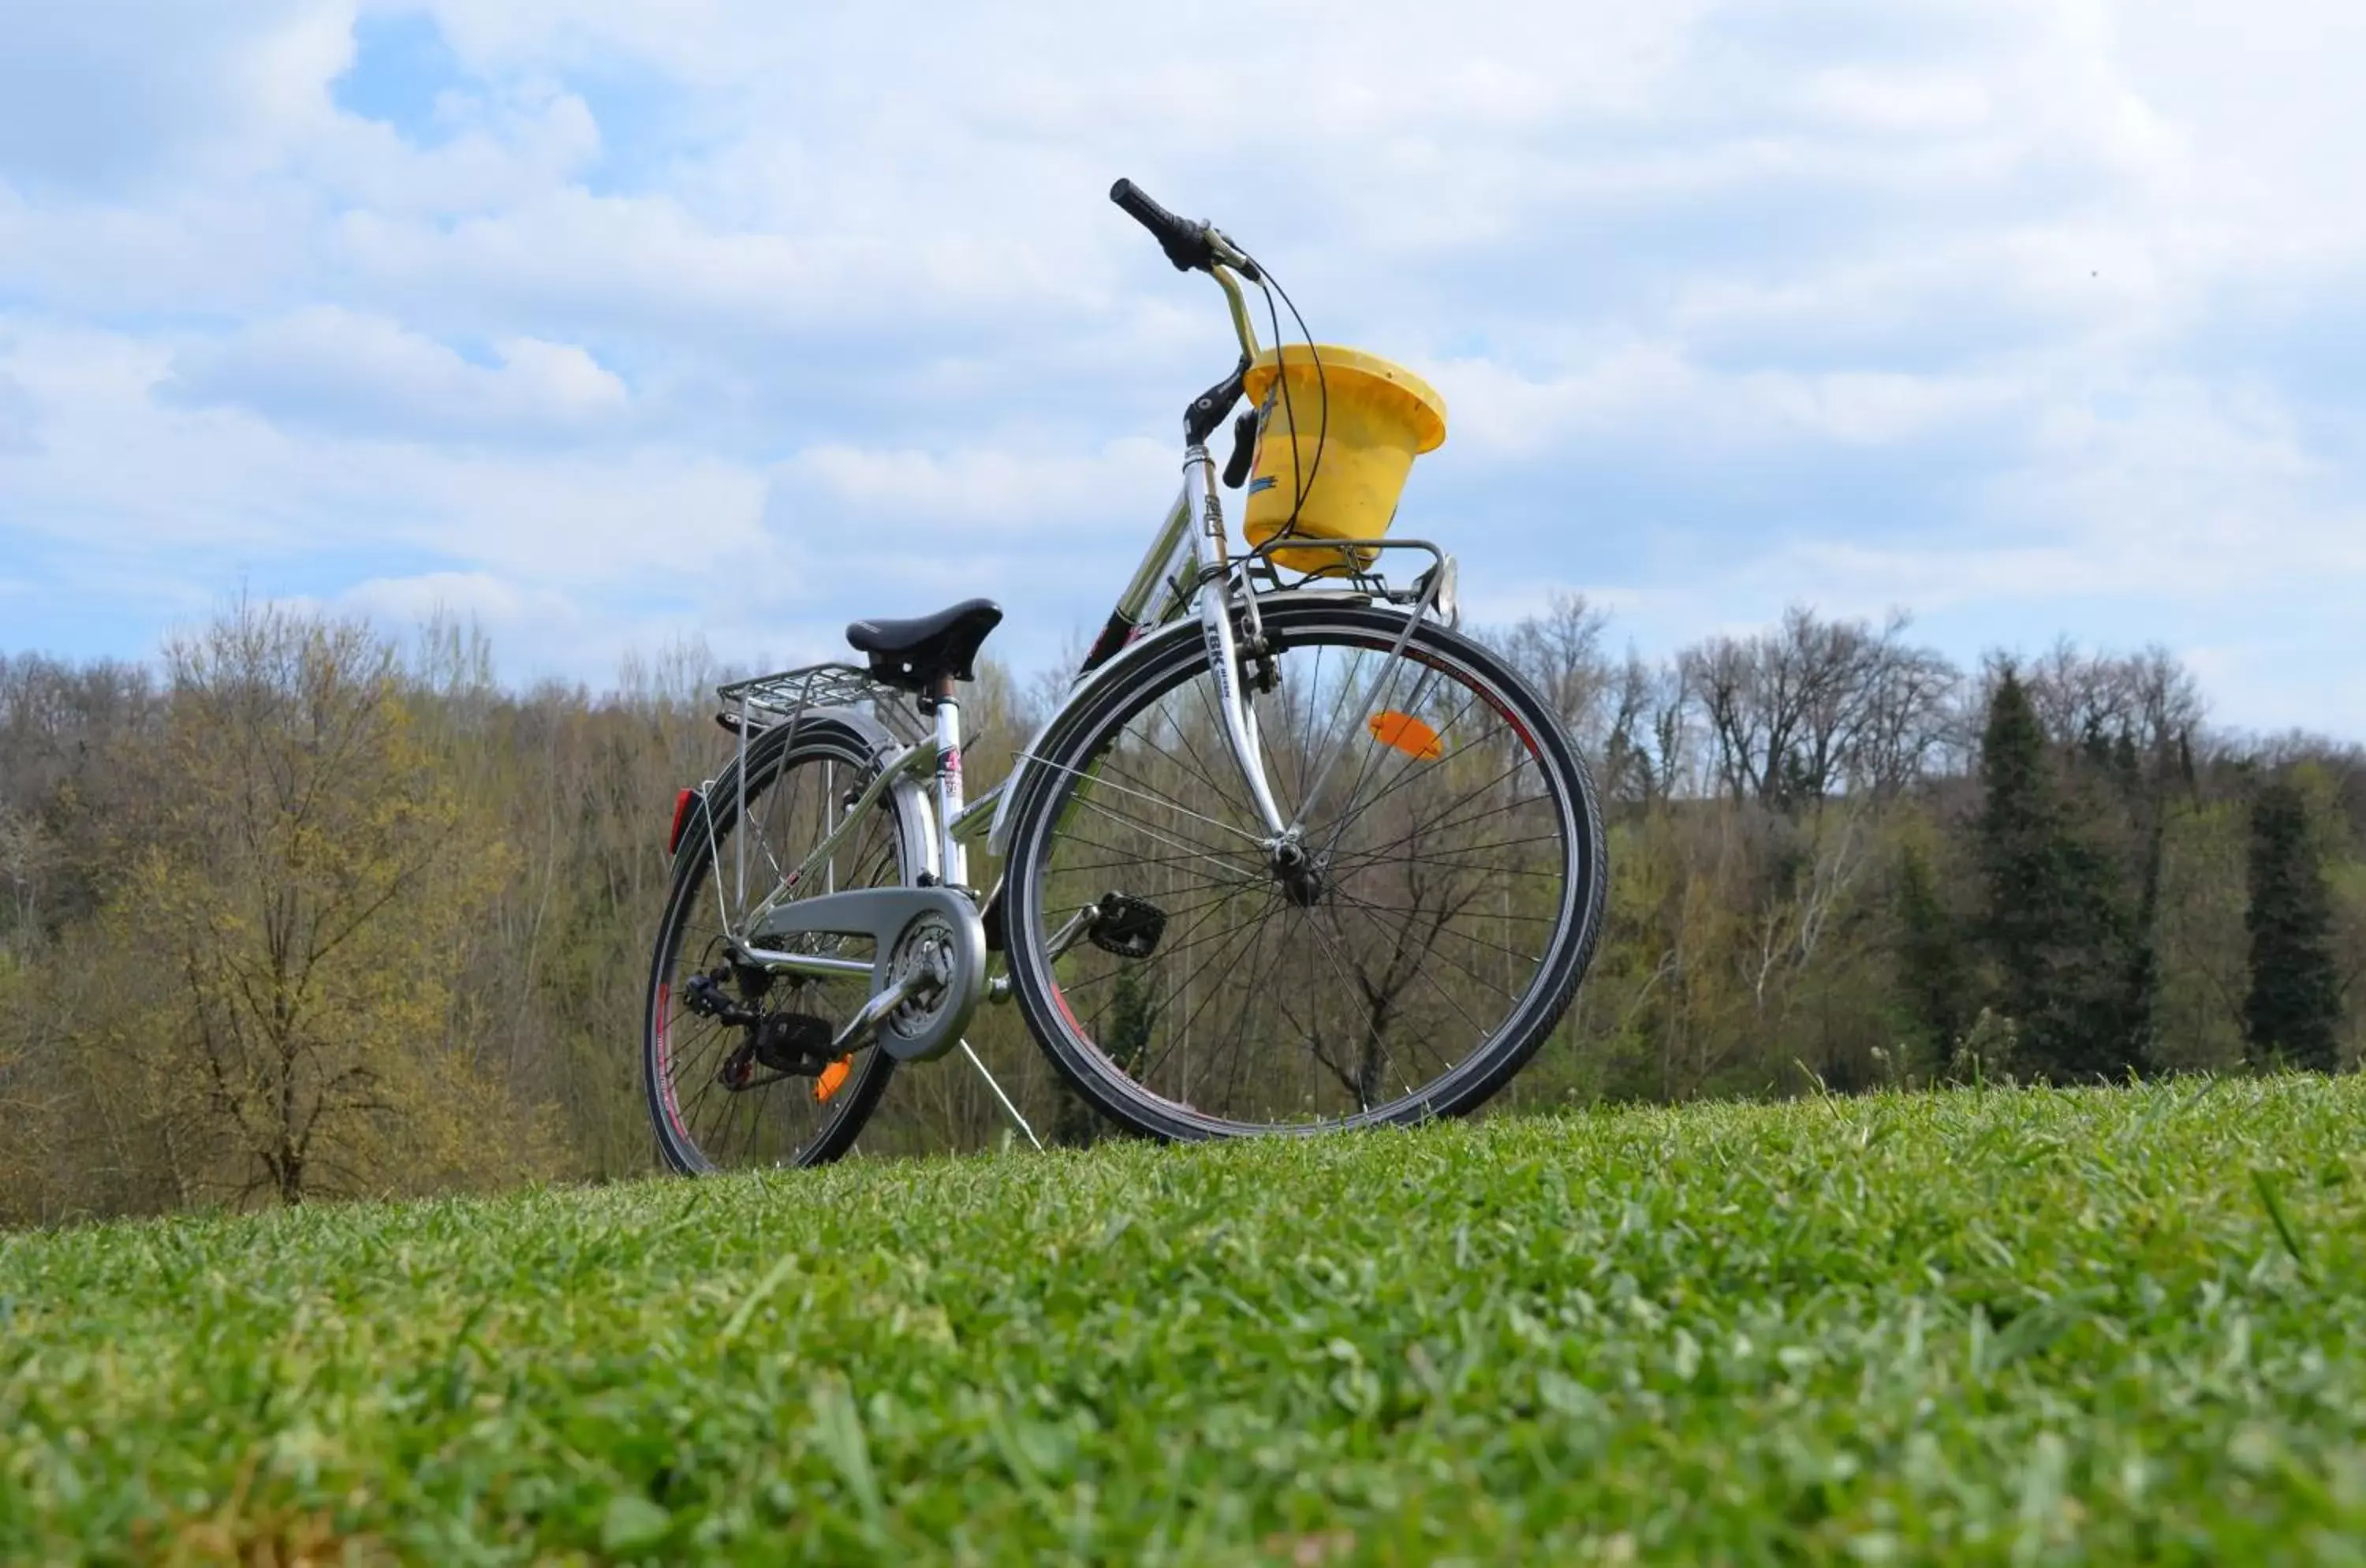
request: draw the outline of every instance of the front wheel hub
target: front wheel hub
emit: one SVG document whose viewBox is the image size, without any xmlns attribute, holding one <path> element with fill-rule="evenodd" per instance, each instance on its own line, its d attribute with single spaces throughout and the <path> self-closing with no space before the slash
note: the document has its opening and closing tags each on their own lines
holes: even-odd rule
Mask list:
<svg viewBox="0 0 2366 1568">
<path fill-rule="evenodd" d="M 1322 901 L 1327 890 L 1327 881 L 1321 867 L 1300 843 L 1286 841 L 1275 847 L 1271 853 L 1272 872 L 1289 902 L 1299 908 L 1312 908 Z"/>
</svg>

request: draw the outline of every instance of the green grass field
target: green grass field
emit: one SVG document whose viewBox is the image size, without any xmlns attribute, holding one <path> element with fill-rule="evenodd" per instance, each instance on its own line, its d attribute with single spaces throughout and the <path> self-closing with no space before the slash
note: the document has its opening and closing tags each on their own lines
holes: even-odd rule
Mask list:
<svg viewBox="0 0 2366 1568">
<path fill-rule="evenodd" d="M 2366 1085 L 2355 1079 L 2236 1081 L 2055 1094 L 2008 1090 L 1615 1113 L 1282 1145 L 989 1157 L 396 1207 L 355 1206 L 0 1238 L 0 1558 L 280 1561 L 1422 1562 L 2366 1561 Z"/>
</svg>

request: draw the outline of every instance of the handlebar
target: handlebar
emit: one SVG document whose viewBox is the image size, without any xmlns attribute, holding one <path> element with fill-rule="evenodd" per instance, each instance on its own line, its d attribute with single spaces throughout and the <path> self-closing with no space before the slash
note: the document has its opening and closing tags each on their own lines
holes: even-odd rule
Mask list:
<svg viewBox="0 0 2366 1568">
<path fill-rule="evenodd" d="M 1204 226 L 1179 218 L 1166 209 L 1127 178 L 1117 179 L 1110 191 L 1110 200 L 1151 232 L 1178 271 L 1210 270 L 1215 262 L 1214 253 Z"/>
<path fill-rule="evenodd" d="M 1219 265 L 1230 266 L 1253 283 L 1261 279 L 1256 264 L 1209 224 L 1182 219 L 1165 209 L 1129 179 L 1120 177 L 1110 190 L 1110 200 L 1148 230 L 1178 271 L 1200 270 L 1213 273 Z"/>
<path fill-rule="evenodd" d="M 1166 209 L 1128 179 L 1121 178 L 1110 189 L 1112 202 L 1149 231 L 1177 271 L 1204 270 L 1222 287 L 1242 353 L 1239 365 L 1227 378 L 1193 401 L 1185 417 L 1188 446 L 1200 447 L 1242 396 L 1244 378 L 1260 350 L 1237 277 L 1262 283 L 1263 276 L 1256 264 L 1211 224 L 1182 219 Z"/>
</svg>

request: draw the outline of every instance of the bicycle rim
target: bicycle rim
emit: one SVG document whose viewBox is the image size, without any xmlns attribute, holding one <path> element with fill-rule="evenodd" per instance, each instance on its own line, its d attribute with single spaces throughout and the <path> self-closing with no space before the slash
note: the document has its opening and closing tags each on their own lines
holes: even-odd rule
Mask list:
<svg viewBox="0 0 2366 1568">
<path fill-rule="evenodd" d="M 1306 846 L 1322 858 L 1311 880 L 1278 872 L 1220 728 L 1213 683 L 1199 640 L 1181 638 L 1059 723 L 1042 743 L 1014 834 L 1008 883 L 1015 990 L 1039 1039 L 1078 1090 L 1110 1116 L 1155 1136 L 1190 1138 L 1336 1128 L 1464 1112 L 1486 1100 L 1543 1041 L 1574 993 L 1597 932 L 1605 863 L 1591 779 L 1549 709 L 1516 676 L 1471 641 L 1425 623 L 1392 662 L 1402 615 L 1335 604 L 1269 608 L 1276 685 L 1255 699 L 1272 789 L 1287 819 L 1324 784 L 1306 817 Z M 1050 946 L 1077 911 L 1114 893 L 1164 920 L 1153 952 L 1132 958 L 1087 939 L 1055 958 Z M 1346 748 L 1326 782 L 1319 761 L 1335 744 Z"/>
<path fill-rule="evenodd" d="M 793 744 L 778 734 L 760 738 L 748 751 L 745 819 L 737 778 L 729 770 L 710 788 L 706 810 L 693 818 L 655 949 L 645 1032 L 644 1075 L 653 1123 L 668 1165 L 686 1174 L 824 1163 L 851 1147 L 893 1073 L 893 1059 L 866 1047 L 815 1073 L 794 1059 L 791 1044 L 840 1026 L 864 1002 L 869 984 L 862 977 L 808 979 L 735 969 L 727 960 L 726 928 L 745 931 L 749 912 L 769 896 L 789 900 L 858 887 L 903 885 L 914 863 L 914 837 L 892 793 L 798 888 L 782 893 L 784 878 L 802 863 L 873 768 L 861 741 L 833 726 L 808 723 Z M 691 997 L 704 976 L 727 1003 L 782 1021 L 751 1029 L 702 1012 Z M 798 950 L 868 960 L 870 943 L 854 938 L 797 938 Z"/>
</svg>

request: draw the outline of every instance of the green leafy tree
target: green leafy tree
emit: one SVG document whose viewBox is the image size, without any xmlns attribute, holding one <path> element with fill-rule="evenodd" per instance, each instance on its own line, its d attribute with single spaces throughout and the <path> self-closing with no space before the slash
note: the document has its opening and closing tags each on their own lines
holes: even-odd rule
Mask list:
<svg viewBox="0 0 2366 1568">
<path fill-rule="evenodd" d="M 547 1168 L 550 1152 L 540 1116 L 517 1102 L 456 1024 L 453 982 L 471 927 L 508 870 L 506 854 L 456 795 L 447 762 L 422 741 L 390 649 L 362 627 L 245 607 L 171 651 L 171 706 L 155 768 L 163 793 L 152 840 L 123 878 L 106 917 L 116 944 L 170 979 L 153 1012 L 120 1021 L 93 1049 L 110 1076 L 179 1087 L 154 1122 L 178 1191 L 215 1190 L 293 1203 L 316 1195 L 370 1194 L 513 1179 Z"/>
<path fill-rule="evenodd" d="M 2275 1061 L 2318 1072 L 2336 1067 L 2343 1004 L 2333 949 L 2333 908 L 2304 790 L 2289 779 L 2273 779 L 2259 787 L 2250 811 L 2248 932 L 2250 981 L 2243 1012 L 2250 1061 L 2262 1065 Z"/>
</svg>

